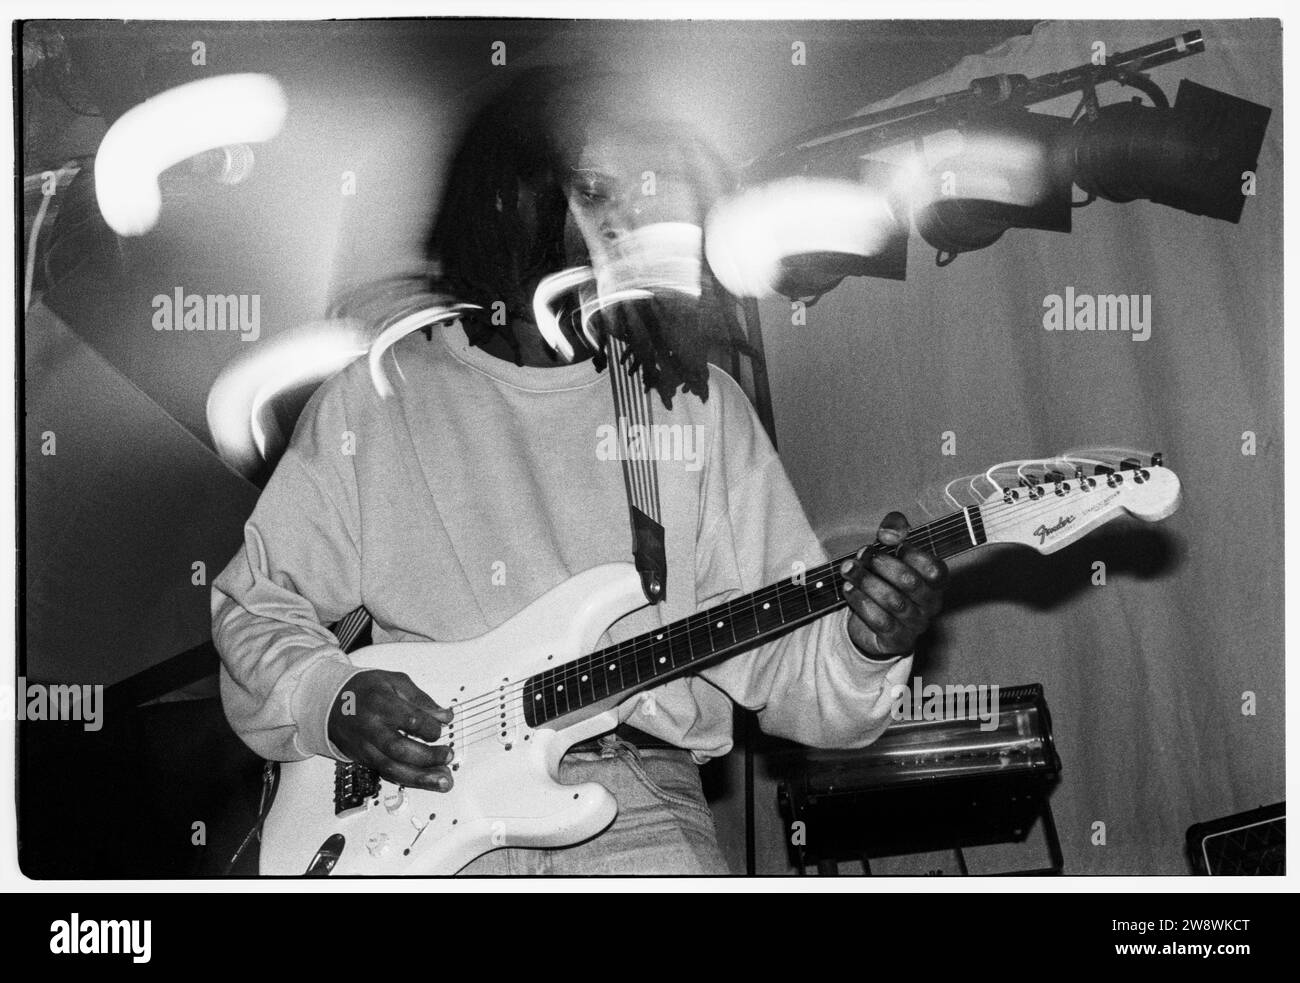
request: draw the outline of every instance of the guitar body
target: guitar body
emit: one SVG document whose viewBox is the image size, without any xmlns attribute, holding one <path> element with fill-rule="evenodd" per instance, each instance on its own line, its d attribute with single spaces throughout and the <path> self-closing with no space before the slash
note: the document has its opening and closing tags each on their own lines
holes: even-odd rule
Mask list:
<svg viewBox="0 0 1300 983">
<path fill-rule="evenodd" d="M 482 854 L 503 847 L 560 847 L 579 842 L 601 832 L 616 816 L 615 799 L 600 784 L 562 785 L 556 779 L 561 758 L 572 745 L 613 729 L 619 723 L 612 706 L 590 708 L 535 730 L 511 714 L 502 737 L 495 705 L 461 709 L 462 700 L 489 694 L 592 652 L 610 624 L 647 603 L 634 566 L 616 562 L 587 570 L 553 589 L 493 631 L 467 642 L 391 643 L 360 649 L 351 656 L 357 666 L 407 673 L 415 684 L 457 715 L 438 743 L 455 742 L 455 785 L 445 794 L 384 783 L 359 807 L 339 816 L 335 803 L 336 761 L 321 756 L 283 764 L 274 806 L 262 830 L 261 874 L 303 876 L 331 836 L 344 838 L 332 875 L 400 876 L 453 874 Z"/>
<path fill-rule="evenodd" d="M 635 693 L 739 653 L 844 606 L 839 568 L 849 555 L 598 651 L 599 641 L 611 624 L 647 603 L 634 566 L 617 562 L 589 569 L 553 589 L 500 627 L 476 639 L 453 643 L 399 643 L 370 646 L 351 655 L 356 666 L 406 673 L 417 686 L 454 714 L 438 742 L 453 747 L 454 786 L 446 794 L 396 786 L 366 768 L 321 757 L 281 765 L 281 781 L 262 830 L 261 873 L 275 875 L 326 874 L 381 876 L 452 875 L 480 855 L 504 847 L 564 847 L 597 835 L 614 819 L 618 806 L 608 791 L 597 784 L 561 785 L 557 778 L 561 759 L 571 746 L 617 727 L 616 708 Z M 986 544 L 1015 544 L 1053 553 L 1121 514 L 1155 522 L 1175 512 L 1181 499 L 1181 483 L 1156 454 L 1146 463 L 1126 456 L 1114 468 L 1095 452 L 1034 461 L 1007 462 L 969 480 L 978 502 L 910 530 L 906 540 L 946 560 Z M 877 547 L 896 555 L 902 546 Z"/>
</svg>

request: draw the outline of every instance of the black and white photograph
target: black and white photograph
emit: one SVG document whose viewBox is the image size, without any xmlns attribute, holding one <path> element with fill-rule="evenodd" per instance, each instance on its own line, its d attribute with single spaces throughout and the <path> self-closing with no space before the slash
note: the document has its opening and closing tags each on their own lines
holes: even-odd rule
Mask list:
<svg viewBox="0 0 1300 983">
<path fill-rule="evenodd" d="M 748 16 L 742 7 L 493 16 L 488 8 L 428 16 L 363 4 L 146 16 L 111 2 L 71 17 L 49 4 L 11 22 L 14 91 L 14 658 L 6 709 L 14 735 L 12 874 L 22 884 L 211 884 L 344 891 L 369 879 L 404 879 L 421 891 L 663 883 L 666 891 L 749 884 L 774 893 L 835 877 L 871 891 L 971 877 L 1029 892 L 1119 877 L 1162 892 L 1228 875 L 1241 891 L 1286 880 L 1283 324 L 1283 21 L 1222 5 L 1216 17 L 1150 18 L 1143 9 L 1011 20 L 964 4 L 921 18 L 904 4 Z M 37 942 L 54 953 L 104 952 L 84 907 Z M 1106 942 L 1143 942 L 1141 922 L 1116 922 Z"/>
</svg>

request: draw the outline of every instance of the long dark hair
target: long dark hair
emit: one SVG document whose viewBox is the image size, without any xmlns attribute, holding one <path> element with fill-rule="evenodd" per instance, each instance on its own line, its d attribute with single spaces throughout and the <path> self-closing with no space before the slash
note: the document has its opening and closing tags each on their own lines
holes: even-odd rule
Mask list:
<svg viewBox="0 0 1300 983">
<path fill-rule="evenodd" d="M 708 205 L 735 186 L 731 168 L 704 139 L 641 101 L 612 105 L 610 92 L 628 93 L 627 80 L 607 73 L 575 73 L 551 68 L 524 71 L 471 117 L 452 161 L 428 244 L 434 290 L 480 306 L 484 312 L 464 319 L 470 342 L 481 345 L 495 335 L 503 338 L 518 355 L 520 349 L 510 321 L 532 321 L 532 291 L 540 277 L 564 268 L 568 182 L 593 120 L 615 120 L 637 137 L 670 144 L 677 150 L 700 211 L 695 220 L 702 229 Z M 707 398 L 707 361 L 734 348 L 748 349 L 732 297 L 720 286 L 702 256 L 701 300 L 688 311 L 647 305 L 635 317 L 613 319 L 609 329 L 624 338 L 633 366 L 641 369 L 646 388 L 658 391 L 667 407 L 678 389 Z M 493 305 L 504 303 L 506 317 L 493 316 Z M 595 353 L 597 367 L 603 366 L 603 353 Z"/>
<path fill-rule="evenodd" d="M 571 127 L 561 127 L 568 89 L 553 71 L 536 69 L 525 72 L 476 112 L 466 128 L 452 161 L 437 214 L 427 245 L 434 267 L 433 288 L 490 311 L 494 303 L 503 301 L 509 318 L 531 318 L 531 301 L 525 283 L 562 267 L 564 258 L 563 235 L 568 206 L 564 178 L 573 163 L 574 148 L 565 145 L 565 134 L 572 135 Z M 535 200 L 536 222 L 527 221 L 520 208 L 520 187 L 531 192 Z M 501 335 L 518 347 L 507 324 Z"/>
</svg>

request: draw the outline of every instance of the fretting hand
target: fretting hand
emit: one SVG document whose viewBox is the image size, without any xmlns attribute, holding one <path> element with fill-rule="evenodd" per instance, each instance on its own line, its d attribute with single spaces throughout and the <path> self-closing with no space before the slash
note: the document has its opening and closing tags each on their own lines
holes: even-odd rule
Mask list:
<svg viewBox="0 0 1300 983">
<path fill-rule="evenodd" d="M 942 595 L 948 574 L 946 565 L 937 557 L 914 546 L 907 546 L 897 558 L 869 547 L 841 566 L 843 595 L 852 614 L 848 624 L 850 637 L 861 652 L 870 658 L 882 659 L 909 653 L 942 606 Z M 902 513 L 890 512 L 882 521 L 876 538 L 884 547 L 892 547 L 904 541 L 910 526 Z"/>
</svg>

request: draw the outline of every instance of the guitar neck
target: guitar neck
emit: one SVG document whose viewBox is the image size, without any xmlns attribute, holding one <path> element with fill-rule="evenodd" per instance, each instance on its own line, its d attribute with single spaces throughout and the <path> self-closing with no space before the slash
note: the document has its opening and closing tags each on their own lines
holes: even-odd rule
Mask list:
<svg viewBox="0 0 1300 983">
<path fill-rule="evenodd" d="M 622 698 L 741 653 L 843 607 L 839 566 L 856 556 L 855 552 L 752 592 L 529 678 L 524 687 L 524 706 L 527 723 L 534 727 L 612 698 Z M 897 556 L 907 546 L 916 546 L 946 560 L 986 543 L 981 507 L 972 506 L 910 530 L 904 541 L 896 547 L 877 547 L 882 552 Z"/>
</svg>

